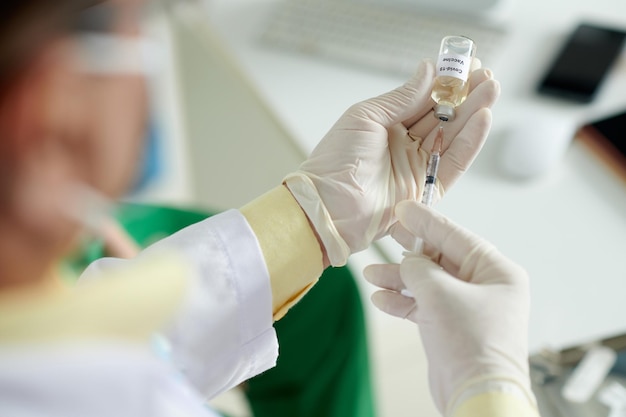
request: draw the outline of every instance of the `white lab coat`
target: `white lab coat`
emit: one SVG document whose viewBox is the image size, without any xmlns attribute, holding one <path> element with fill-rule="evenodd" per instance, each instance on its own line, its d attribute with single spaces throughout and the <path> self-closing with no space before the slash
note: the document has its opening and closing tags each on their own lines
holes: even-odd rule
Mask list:
<svg viewBox="0 0 626 417">
<path fill-rule="evenodd" d="M 15 417 L 125 417 L 212 416 L 212 412 L 203 405 L 203 401 L 235 386 L 249 378 L 275 366 L 278 353 L 278 344 L 272 321 L 271 290 L 266 265 L 256 238 L 240 211 L 230 210 L 189 227 L 145 250 L 140 259 L 160 250 L 178 251 L 188 258 L 197 273 L 181 309 L 164 332 L 171 344 L 171 361 L 187 378 L 182 378 L 171 365 L 155 357 L 149 349 L 135 344 L 116 341 L 109 343 L 81 341 L 54 345 L 0 346 L 0 416 Z M 111 268 L 123 268 L 129 261 L 109 258 L 97 262 L 88 268 L 82 279 L 89 279 Z"/>
</svg>

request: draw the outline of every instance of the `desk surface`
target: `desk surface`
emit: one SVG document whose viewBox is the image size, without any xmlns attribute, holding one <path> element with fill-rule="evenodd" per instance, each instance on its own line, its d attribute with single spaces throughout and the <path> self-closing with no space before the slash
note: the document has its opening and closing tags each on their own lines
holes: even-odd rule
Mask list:
<svg viewBox="0 0 626 417">
<path fill-rule="evenodd" d="M 626 185 L 616 178 L 578 143 L 572 143 L 562 161 L 546 176 L 527 182 L 514 181 L 503 176 L 496 166 L 497 144 L 520 107 L 529 106 L 550 111 L 559 117 L 568 117 L 580 122 L 626 107 L 626 63 L 624 58 L 608 79 L 595 103 L 588 106 L 575 106 L 536 97 L 532 91 L 534 84 L 567 33 L 579 19 L 586 19 L 626 26 L 626 3 L 622 0 L 597 0 L 585 2 L 546 2 L 517 0 L 513 6 L 509 50 L 495 72 L 502 85 L 502 97 L 494 111 L 494 127 L 489 141 L 471 169 L 437 208 L 455 220 L 492 241 L 506 254 L 527 268 L 532 280 L 532 308 L 530 330 L 531 350 L 547 346 L 560 347 L 626 331 L 626 252 Z M 304 152 L 308 153 L 347 107 L 356 102 L 392 89 L 405 81 L 396 77 L 351 68 L 320 59 L 263 48 L 256 42 L 272 0 L 210 0 L 207 5 L 207 15 L 262 97 L 286 127 Z M 398 260 L 401 248 L 385 245 L 390 257 Z"/>
</svg>

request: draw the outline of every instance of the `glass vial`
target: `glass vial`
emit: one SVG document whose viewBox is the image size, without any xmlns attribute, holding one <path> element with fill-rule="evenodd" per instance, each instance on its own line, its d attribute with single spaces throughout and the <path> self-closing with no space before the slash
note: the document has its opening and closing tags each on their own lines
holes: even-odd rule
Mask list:
<svg viewBox="0 0 626 417">
<path fill-rule="evenodd" d="M 472 61 L 476 50 L 475 43 L 469 38 L 462 36 L 446 36 L 442 40 L 436 68 L 436 76 L 432 93 L 432 97 L 436 103 L 434 110 L 435 117 L 443 121 L 452 121 L 455 116 L 455 108 L 464 101 L 467 96 L 469 86 L 468 79 Z"/>
</svg>

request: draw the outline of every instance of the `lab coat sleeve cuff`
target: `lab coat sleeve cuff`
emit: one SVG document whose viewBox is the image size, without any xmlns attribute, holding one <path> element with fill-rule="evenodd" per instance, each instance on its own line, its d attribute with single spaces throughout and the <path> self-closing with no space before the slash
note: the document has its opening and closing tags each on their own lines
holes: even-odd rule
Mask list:
<svg viewBox="0 0 626 417">
<path fill-rule="evenodd" d="M 317 281 L 323 270 L 323 255 L 318 241 L 304 212 L 286 187 L 280 185 L 240 209 L 257 238 L 263 254 L 269 272 L 272 291 L 272 302 L 274 319 L 279 320 Z"/>
<path fill-rule="evenodd" d="M 529 386 L 516 379 L 502 376 L 486 376 L 474 379 L 465 384 L 458 394 L 454 396 L 448 407 L 447 415 L 453 417 L 465 417 L 479 415 L 486 417 L 496 416 L 507 417 L 539 417 L 536 405 L 536 400 Z"/>
<path fill-rule="evenodd" d="M 537 409 L 527 401 L 520 397 L 510 393 L 502 392 L 487 392 L 471 397 L 458 406 L 451 416 L 454 417 L 473 417 L 477 416 L 486 417 L 540 417 Z"/>
<path fill-rule="evenodd" d="M 349 247 L 336 228 L 331 216 L 327 210 L 313 182 L 309 176 L 297 171 L 287 175 L 284 179 L 285 186 L 289 189 L 292 194 L 309 218 L 315 227 L 324 245 L 331 265 L 336 267 L 345 265 L 351 252 Z"/>
</svg>

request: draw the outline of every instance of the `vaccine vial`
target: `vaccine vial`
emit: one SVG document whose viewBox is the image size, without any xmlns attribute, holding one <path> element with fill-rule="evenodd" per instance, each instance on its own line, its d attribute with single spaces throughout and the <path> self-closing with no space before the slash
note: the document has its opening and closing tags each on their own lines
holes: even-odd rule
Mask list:
<svg viewBox="0 0 626 417">
<path fill-rule="evenodd" d="M 434 110 L 435 117 L 443 121 L 452 121 L 455 116 L 455 108 L 464 101 L 467 96 L 469 86 L 468 79 L 472 61 L 476 50 L 475 43 L 469 38 L 462 36 L 446 36 L 442 40 L 436 68 L 436 76 L 432 93 L 432 97 L 436 103 Z"/>
</svg>

